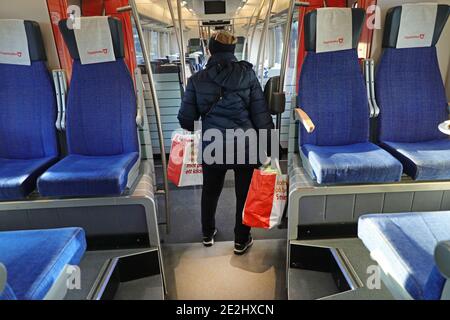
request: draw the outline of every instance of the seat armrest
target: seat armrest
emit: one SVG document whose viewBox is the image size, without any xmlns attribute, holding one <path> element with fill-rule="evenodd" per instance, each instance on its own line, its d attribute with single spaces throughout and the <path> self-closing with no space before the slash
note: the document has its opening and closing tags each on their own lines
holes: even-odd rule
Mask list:
<svg viewBox="0 0 450 320">
<path fill-rule="evenodd" d="M 294 116 L 295 120 L 299 120 L 302 124 L 308 133 L 312 133 L 315 129 L 315 125 L 314 124 L 310 118 L 307 113 L 300 108 L 295 108 L 294 111 Z"/>
<path fill-rule="evenodd" d="M 450 279 L 450 240 L 447 241 L 439 242 L 435 249 L 434 255 L 435 257 L 436 264 L 439 270 L 446 278 Z"/>
<path fill-rule="evenodd" d="M 0 263 L 0 294 L 2 293 L 5 288 L 6 285 L 7 275 L 6 269 L 4 265 Z"/>
</svg>

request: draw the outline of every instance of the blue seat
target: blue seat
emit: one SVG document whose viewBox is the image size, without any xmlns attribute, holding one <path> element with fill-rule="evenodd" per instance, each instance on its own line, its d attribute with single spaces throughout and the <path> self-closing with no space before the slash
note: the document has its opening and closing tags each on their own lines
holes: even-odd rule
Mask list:
<svg viewBox="0 0 450 320">
<path fill-rule="evenodd" d="M 438 125 L 448 119 L 446 93 L 440 70 L 435 46 L 446 23 L 450 10 L 448 5 L 412 4 L 391 8 L 387 14 L 383 44 L 384 50 L 378 66 L 376 77 L 376 98 L 381 110 L 379 121 L 379 143 L 401 161 L 407 174 L 417 180 L 441 180 L 450 178 L 449 170 L 450 166 L 450 145 L 448 137 L 438 130 Z M 424 25 L 420 25 L 413 27 L 427 29 L 431 26 L 434 31 L 431 35 L 424 31 L 421 37 L 416 39 L 408 34 L 422 33 L 418 30 L 410 31 L 402 24 L 409 24 L 411 18 L 416 25 L 416 21 L 424 21 Z M 400 28 L 406 30 L 408 37 L 398 33 Z M 417 41 L 410 45 L 402 43 L 402 39 L 409 41 Z M 433 10 L 430 18 L 429 10 Z"/>
<path fill-rule="evenodd" d="M 58 152 L 55 124 L 56 116 L 56 101 L 52 81 L 45 63 L 46 58 L 39 26 L 37 23 L 31 21 L 15 20 L 0 20 L 0 28 L 10 28 L 11 33 L 23 31 L 24 39 L 16 39 L 28 41 L 29 60 L 25 61 L 3 61 L 0 57 L 0 196 L 0 200 L 14 200 L 23 198 L 35 190 L 37 177 L 57 160 Z M 2 43 L 2 48 L 8 47 L 8 43 Z"/>
<path fill-rule="evenodd" d="M 40 190 L 44 190 L 44 195 L 73 196 L 87 196 L 100 194 L 105 195 L 114 195 L 121 194 L 127 185 L 128 179 L 127 175 L 139 157 L 139 153 L 135 152 L 111 156 L 94 156 L 70 155 L 66 157 L 41 176 L 39 183 Z M 76 176 L 73 172 L 77 172 Z"/>
<path fill-rule="evenodd" d="M 435 248 L 439 242 L 450 239 L 450 211 L 446 212 L 409 213 L 395 214 L 374 214 L 362 216 L 359 220 L 358 227 L 358 235 L 385 273 L 391 277 L 415 299 L 426 299 L 435 300 L 440 299 L 446 279 L 439 271 L 435 263 L 434 256 Z"/>
<path fill-rule="evenodd" d="M 45 172 L 38 180 L 38 190 L 42 196 L 95 196 L 122 195 L 134 180 L 128 177 L 135 177 L 139 166 L 139 148 L 137 136 L 136 113 L 136 100 L 133 82 L 124 60 L 123 37 L 121 23 L 118 19 L 103 17 L 98 17 L 100 22 L 105 19 L 106 26 L 109 30 L 114 51 L 115 61 L 84 63 L 79 53 L 74 30 L 68 29 L 65 19 L 61 21 L 59 26 L 74 62 L 67 104 L 67 134 L 68 156 Z M 81 33 L 95 34 L 99 30 L 91 28 L 89 22 L 82 19 Z M 103 50 L 97 51 L 93 49 L 92 53 L 102 54 Z M 92 46 L 98 45 L 93 42 Z"/>
<path fill-rule="evenodd" d="M 319 146 L 306 144 L 302 146 L 302 151 L 308 158 L 317 182 L 327 184 L 344 183 L 377 182 L 396 181 L 400 179 L 402 168 L 401 164 L 386 151 L 371 143 L 367 142 L 348 145 L 338 146 Z"/>
<path fill-rule="evenodd" d="M 0 232 L 0 262 L 6 267 L 7 273 L 7 285 L 5 290 L 0 295 L 0 299 L 39 300 L 44 299 L 52 286 L 64 270 L 67 265 L 78 265 L 84 255 L 86 248 L 85 232 L 79 228 L 63 228 L 61 229 L 13 231 Z"/>
<path fill-rule="evenodd" d="M 412 143 L 390 142 L 385 142 L 381 145 L 403 163 L 404 171 L 416 180 L 435 180 L 450 179 L 450 139 L 441 139 L 428 141 Z"/>
<path fill-rule="evenodd" d="M 309 173 L 319 184 L 338 183 L 371 183 L 399 181 L 402 173 L 402 165 L 388 153 L 377 146 L 369 142 L 369 112 L 367 92 L 359 63 L 356 49 L 365 15 L 363 9 L 335 9 L 327 8 L 312 11 L 305 16 L 305 40 L 307 55 L 303 64 L 299 83 L 298 106 L 304 110 L 315 124 L 315 131 L 308 133 L 304 127 L 300 127 L 299 142 L 302 159 L 308 163 L 305 167 L 310 167 Z M 345 33 L 340 34 L 343 44 L 347 38 L 351 40 L 347 47 L 342 46 L 336 35 L 330 35 L 348 22 L 348 18 L 352 20 L 349 34 Z M 322 52 L 318 52 L 318 38 L 325 39 L 322 43 L 331 44 L 332 48 L 321 48 Z M 330 34 L 326 34 L 319 37 L 318 32 L 324 25 L 330 29 Z M 331 16 L 324 16 L 323 21 L 318 22 L 318 16 L 322 11 Z"/>
</svg>

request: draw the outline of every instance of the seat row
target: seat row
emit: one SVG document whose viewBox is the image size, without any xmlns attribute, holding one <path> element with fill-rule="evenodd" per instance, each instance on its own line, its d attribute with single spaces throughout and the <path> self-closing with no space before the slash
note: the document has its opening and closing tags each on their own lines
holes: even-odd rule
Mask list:
<svg viewBox="0 0 450 320">
<path fill-rule="evenodd" d="M 376 73 L 376 100 L 381 111 L 376 123 L 377 139 L 376 144 L 369 140 L 370 125 L 367 93 L 358 58 L 357 48 L 365 16 L 363 9 L 337 8 L 327 8 L 315 10 L 306 15 L 304 23 L 305 40 L 307 55 L 302 68 L 299 85 L 297 114 L 303 124 L 299 133 L 299 142 L 303 165 L 314 180 L 321 184 L 381 183 L 400 181 L 403 172 L 416 180 L 450 180 L 450 138 L 438 129 L 439 125 L 448 119 L 448 105 L 435 47 L 449 16 L 450 10 L 449 5 L 425 4 L 406 4 L 389 9 L 384 26 L 383 51 Z"/>
<path fill-rule="evenodd" d="M 57 197 L 121 195 L 136 179 L 139 168 L 139 147 L 136 123 L 136 101 L 133 82 L 124 60 L 125 53 L 121 22 L 117 19 L 105 17 L 82 18 L 82 29 L 69 29 L 65 20 L 60 21 L 59 27 L 73 60 L 73 69 L 67 103 L 67 127 L 66 136 L 68 155 L 60 160 L 57 133 L 54 125 L 56 118 L 56 100 L 54 86 L 45 63 L 46 55 L 39 26 L 36 22 L 20 20 L 0 20 L 0 43 L 0 47 L 5 54 L 0 55 L 0 200 L 22 199 L 37 189 L 42 196 Z"/>
</svg>

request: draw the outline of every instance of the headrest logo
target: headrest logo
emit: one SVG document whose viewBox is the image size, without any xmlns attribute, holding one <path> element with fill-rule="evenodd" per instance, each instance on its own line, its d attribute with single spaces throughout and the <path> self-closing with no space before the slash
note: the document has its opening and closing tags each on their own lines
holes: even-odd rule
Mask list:
<svg viewBox="0 0 450 320">
<path fill-rule="evenodd" d="M 426 34 L 422 33 L 418 35 L 413 35 L 405 36 L 404 38 L 407 40 L 418 39 L 423 40 L 425 39 L 425 35 Z"/>
<path fill-rule="evenodd" d="M 90 55 L 95 55 L 102 54 L 107 55 L 108 53 L 108 49 L 106 48 L 104 48 L 100 50 L 90 51 L 86 52 Z"/>
<path fill-rule="evenodd" d="M 338 39 L 332 40 L 327 40 L 322 43 L 327 45 L 331 44 L 337 44 L 342 45 L 344 42 L 344 37 L 339 37 Z"/>
<path fill-rule="evenodd" d="M 0 51 L 0 55 L 9 56 L 15 56 L 19 58 L 23 57 L 22 56 L 22 52 L 21 51 L 13 52 L 6 52 Z"/>
</svg>

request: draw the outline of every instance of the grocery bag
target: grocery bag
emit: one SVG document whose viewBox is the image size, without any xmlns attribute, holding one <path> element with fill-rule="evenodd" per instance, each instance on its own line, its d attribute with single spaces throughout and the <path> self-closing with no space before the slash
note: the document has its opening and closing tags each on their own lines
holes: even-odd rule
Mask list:
<svg viewBox="0 0 450 320">
<path fill-rule="evenodd" d="M 243 211 L 243 224 L 250 227 L 270 229 L 280 224 L 287 201 L 287 194 L 288 180 L 287 175 L 282 174 L 278 161 L 276 160 L 276 167 L 274 170 L 270 165 L 259 168 L 261 169 L 254 170 L 251 183 Z"/>
<path fill-rule="evenodd" d="M 198 162 L 198 149 L 200 140 L 201 132 L 199 131 L 193 133 L 185 131 L 175 131 L 172 137 L 172 141 L 168 166 L 168 179 L 179 187 L 202 185 L 203 183 L 202 166 Z"/>
</svg>

